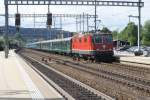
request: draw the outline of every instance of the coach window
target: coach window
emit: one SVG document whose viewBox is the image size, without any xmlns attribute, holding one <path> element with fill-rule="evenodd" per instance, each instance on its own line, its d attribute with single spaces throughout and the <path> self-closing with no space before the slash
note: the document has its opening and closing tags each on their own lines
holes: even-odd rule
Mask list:
<svg viewBox="0 0 150 100">
<path fill-rule="evenodd" d="M 69 46 L 69 41 L 65 41 L 67 42 L 67 49 Z"/>
</svg>

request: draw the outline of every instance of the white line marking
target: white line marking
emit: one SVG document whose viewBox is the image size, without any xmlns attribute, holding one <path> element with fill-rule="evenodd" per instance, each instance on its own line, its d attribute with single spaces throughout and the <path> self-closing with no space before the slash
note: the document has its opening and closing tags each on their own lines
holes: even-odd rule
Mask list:
<svg viewBox="0 0 150 100">
<path fill-rule="evenodd" d="M 36 86 L 35 85 L 27 73 L 23 68 L 24 67 L 20 67 L 22 66 L 17 59 L 17 58 L 20 59 L 17 55 L 13 53 L 16 58 L 15 61 L 19 70 L 20 70 L 22 77 L 28 89 L 31 93 L 30 96 L 31 94 L 32 100 L 40 100 L 38 99 L 42 100 L 45 100 L 43 96 Z"/>
</svg>

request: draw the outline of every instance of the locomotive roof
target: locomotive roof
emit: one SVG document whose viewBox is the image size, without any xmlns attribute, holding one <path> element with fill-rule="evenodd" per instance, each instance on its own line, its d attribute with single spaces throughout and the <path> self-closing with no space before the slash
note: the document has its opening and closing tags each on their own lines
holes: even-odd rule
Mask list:
<svg viewBox="0 0 150 100">
<path fill-rule="evenodd" d="M 28 45 L 36 44 L 43 43 L 56 42 L 63 41 L 67 41 L 71 40 L 72 37 L 67 37 L 69 38 L 56 39 L 50 40 L 40 41 L 27 44 Z"/>
<path fill-rule="evenodd" d="M 103 35 L 108 34 L 108 35 L 112 33 L 104 33 L 100 32 L 98 33 L 92 33 L 82 34 L 80 33 L 73 36 L 74 37 L 81 37 L 91 35 L 91 36 L 96 35 Z"/>
</svg>

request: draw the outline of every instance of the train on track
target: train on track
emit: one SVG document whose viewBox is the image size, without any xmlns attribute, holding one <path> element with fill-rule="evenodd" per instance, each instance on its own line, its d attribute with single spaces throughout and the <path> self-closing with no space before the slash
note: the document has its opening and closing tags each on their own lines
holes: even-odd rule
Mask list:
<svg viewBox="0 0 150 100">
<path fill-rule="evenodd" d="M 48 40 L 36 42 L 27 44 L 26 47 L 28 48 L 40 50 L 52 52 L 57 53 L 71 55 L 75 57 L 81 57 L 95 59 L 111 58 L 113 55 L 113 45 L 112 34 L 100 33 L 96 33 L 98 34 L 78 34 L 71 37 L 58 39 Z"/>
</svg>

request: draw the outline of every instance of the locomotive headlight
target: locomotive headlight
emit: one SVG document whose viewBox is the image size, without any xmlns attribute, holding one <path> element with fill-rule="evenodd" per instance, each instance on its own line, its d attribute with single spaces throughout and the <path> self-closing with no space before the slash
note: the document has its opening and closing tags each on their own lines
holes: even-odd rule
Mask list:
<svg viewBox="0 0 150 100">
<path fill-rule="evenodd" d="M 106 45 L 101 46 L 103 47 L 104 50 L 106 47 Z"/>
</svg>

